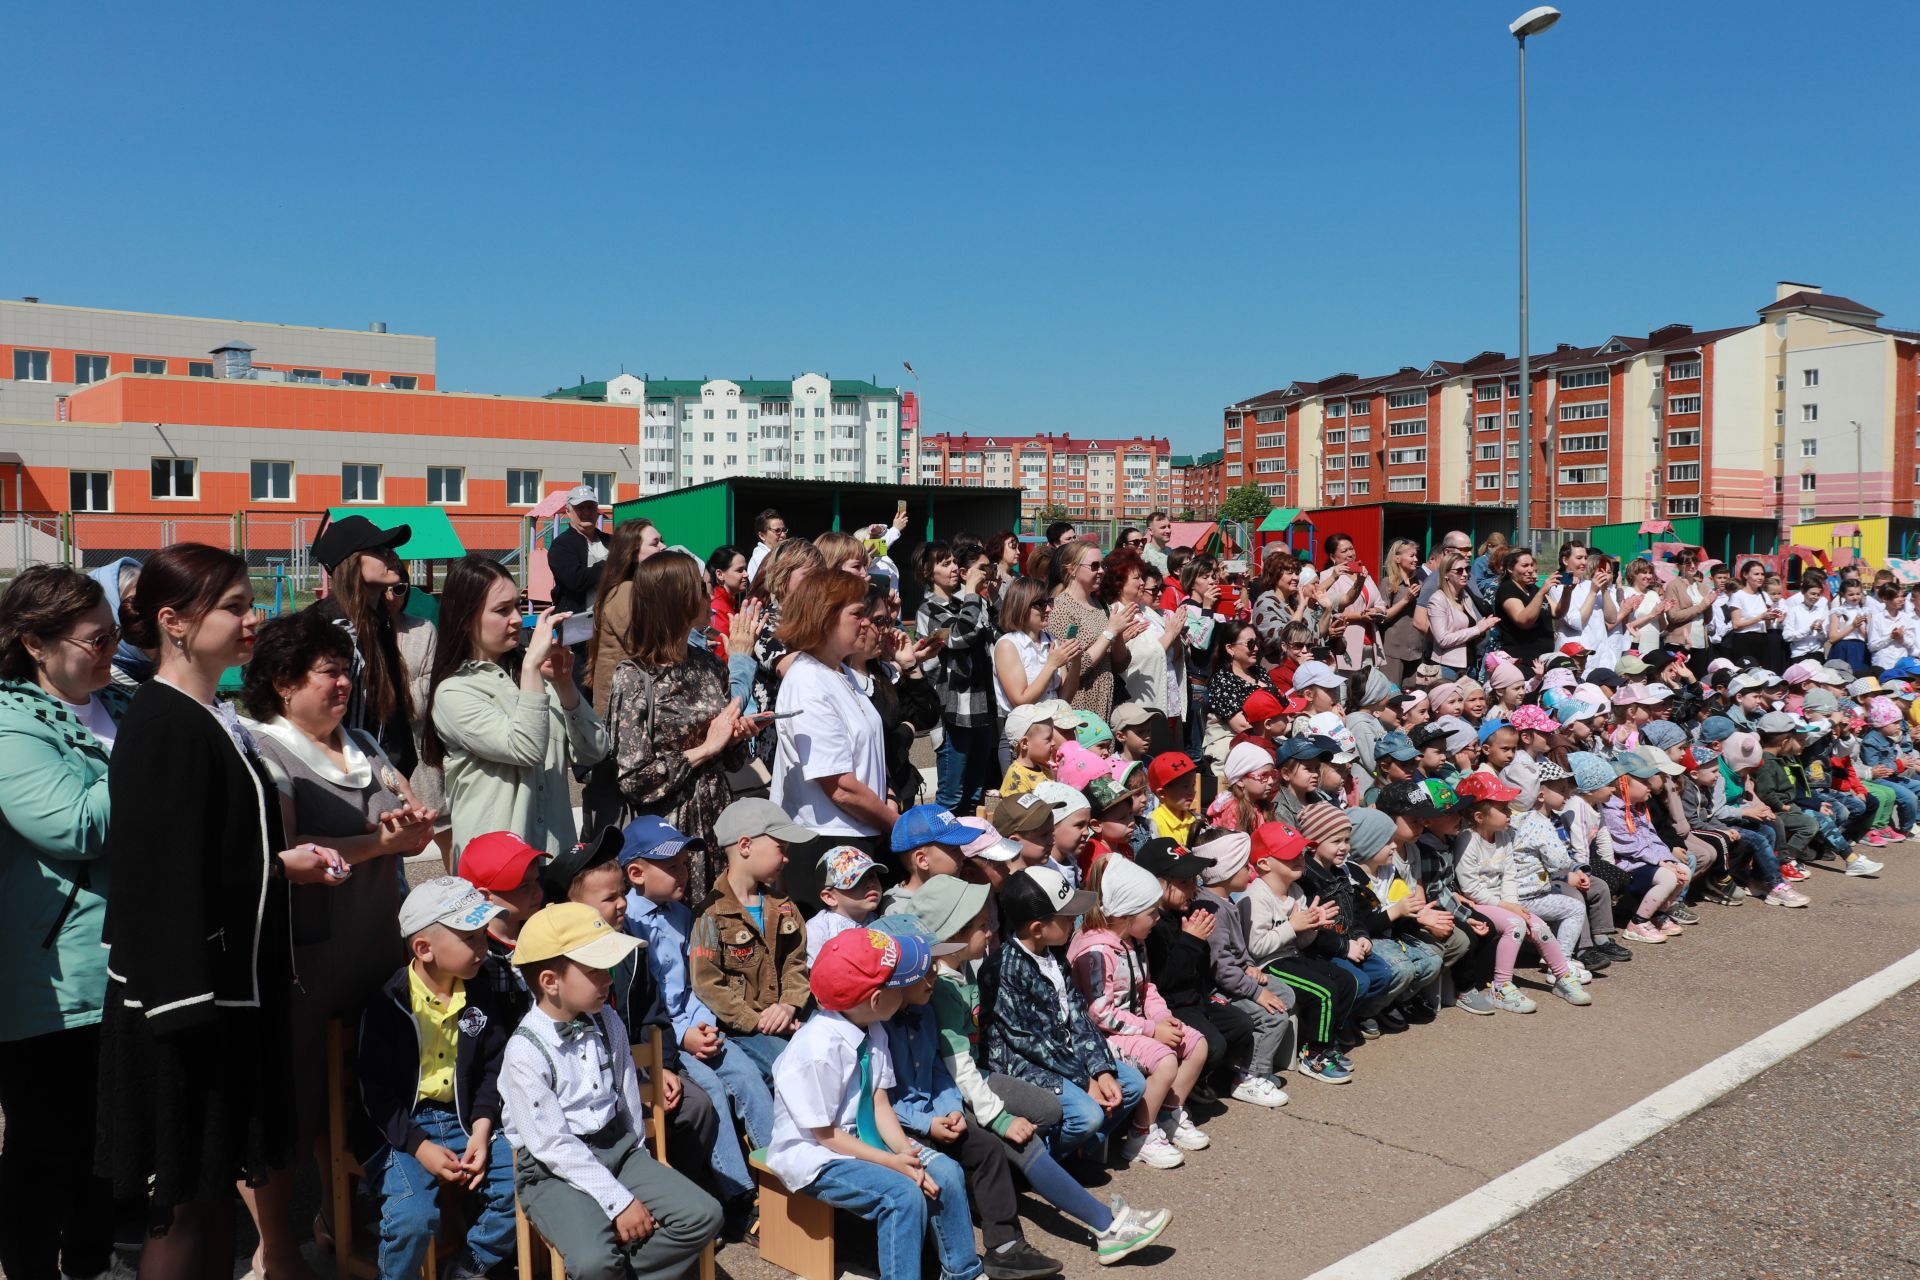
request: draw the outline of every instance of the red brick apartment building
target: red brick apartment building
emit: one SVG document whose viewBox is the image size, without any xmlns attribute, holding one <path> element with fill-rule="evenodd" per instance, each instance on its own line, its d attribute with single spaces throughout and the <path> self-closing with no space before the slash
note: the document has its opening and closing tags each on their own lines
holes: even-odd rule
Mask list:
<svg viewBox="0 0 1920 1280">
<path fill-rule="evenodd" d="M 918 483 L 973 487 L 1019 487 L 1023 490 L 1022 513 L 1025 517 L 1051 506 L 1063 507 L 1072 518 L 1142 521 L 1155 509 L 1175 510 L 1170 445 L 1166 438 L 1077 439 L 1066 433 L 1022 436 L 927 435 L 920 437 Z"/>
<path fill-rule="evenodd" d="M 1615 334 L 1592 346 L 1561 344 L 1530 358 L 1533 433 L 1532 526 L 1577 530 L 1607 523 L 1700 515 L 1768 517 L 1785 525 L 1846 514 L 1920 515 L 1920 401 L 1920 332 L 1882 326 L 1880 311 L 1809 285 L 1784 282 L 1754 323 L 1702 332 L 1674 323 L 1641 335 Z M 1347 373 L 1292 384 L 1227 406 L 1224 415 L 1225 488 L 1256 481 L 1277 504 L 1310 508 L 1383 501 L 1515 506 L 1523 422 L 1517 359 L 1489 350 L 1461 361 L 1438 360 L 1373 378 Z"/>
</svg>

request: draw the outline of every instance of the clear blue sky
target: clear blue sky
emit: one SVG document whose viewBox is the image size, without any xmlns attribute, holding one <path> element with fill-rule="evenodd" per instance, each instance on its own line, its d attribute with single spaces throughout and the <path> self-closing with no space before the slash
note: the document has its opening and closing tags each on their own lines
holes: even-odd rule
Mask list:
<svg viewBox="0 0 1920 1280">
<path fill-rule="evenodd" d="M 1514 48 L 1503 27 L 1526 2 L 941 5 L 789 0 L 755 4 L 233 6 L 225 15 L 156 5 L 28 6 L 8 15 L 6 198 L 0 201 L 0 292 L 79 304 L 436 334 L 446 387 L 529 394 L 625 368 L 658 376 L 782 376 L 809 370 L 897 382 L 910 358 L 924 377 L 930 430 L 1169 434 L 1178 449 L 1216 447 L 1222 405 L 1293 379 L 1514 349 Z M 1683 320 L 1702 328 L 1749 319 L 1779 277 L 1814 281 L 1920 327 L 1911 52 L 1920 40 L 1920 4 L 1864 0 L 1843 27 L 1825 4 L 1566 0 L 1562 24 L 1531 44 L 1535 349 Z"/>
</svg>

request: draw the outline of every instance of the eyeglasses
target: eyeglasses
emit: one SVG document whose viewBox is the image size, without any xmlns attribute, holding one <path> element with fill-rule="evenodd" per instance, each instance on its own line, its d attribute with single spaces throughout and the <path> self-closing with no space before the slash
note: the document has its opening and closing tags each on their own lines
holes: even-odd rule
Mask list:
<svg viewBox="0 0 1920 1280">
<path fill-rule="evenodd" d="M 70 636 L 60 637 L 63 641 L 71 643 L 88 650 L 97 656 L 107 653 L 117 646 L 122 636 L 120 628 L 115 626 L 95 637 L 85 638 Z"/>
</svg>

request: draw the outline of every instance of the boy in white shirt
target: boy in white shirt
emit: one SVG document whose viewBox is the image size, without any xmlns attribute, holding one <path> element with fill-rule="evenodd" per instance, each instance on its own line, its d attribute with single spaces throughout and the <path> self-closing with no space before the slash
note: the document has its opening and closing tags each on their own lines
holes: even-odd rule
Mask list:
<svg viewBox="0 0 1920 1280">
<path fill-rule="evenodd" d="M 875 1222 L 881 1280 L 918 1280 L 927 1228 L 932 1228 L 940 1260 L 940 1280 L 972 1280 L 984 1273 L 975 1243 L 963 1172 L 954 1160 L 911 1141 L 902 1130 L 886 1094 L 895 1082 L 885 1023 L 905 1005 L 905 989 L 925 979 L 932 964 L 931 950 L 923 940 L 856 927 L 837 934 L 821 948 L 809 979 L 819 1013 L 804 1022 L 774 1066 L 775 1122 L 766 1161 L 787 1187 Z"/>
<path fill-rule="evenodd" d="M 512 1147 L 521 1206 L 528 1218 L 560 1253 L 571 1276 L 677 1279 L 716 1236 L 723 1220 L 720 1205 L 687 1178 L 653 1159 L 641 1143 L 641 1104 L 626 1030 L 617 1012 L 606 1007 L 613 969 L 640 947 L 639 939 L 613 930 L 588 904 L 568 903 L 543 908 L 524 922 L 512 958 L 537 1001 L 508 1040 L 500 1076 L 505 1136 Z"/>
</svg>

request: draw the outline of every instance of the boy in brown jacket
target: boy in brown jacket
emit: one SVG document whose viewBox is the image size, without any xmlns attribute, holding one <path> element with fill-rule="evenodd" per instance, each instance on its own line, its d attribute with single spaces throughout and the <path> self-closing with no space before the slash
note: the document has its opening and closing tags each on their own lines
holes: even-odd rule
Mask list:
<svg viewBox="0 0 1920 1280">
<path fill-rule="evenodd" d="M 727 867 L 689 938 L 689 969 L 694 992 L 712 1011 L 721 1030 L 755 1062 L 771 1085 L 773 1063 L 785 1048 L 809 996 L 804 921 L 791 902 L 771 890 L 785 865 L 790 820 L 767 800 L 746 800 L 731 804 L 715 824 L 716 837 L 725 844 Z M 766 809 L 779 819 L 761 819 Z"/>
</svg>

